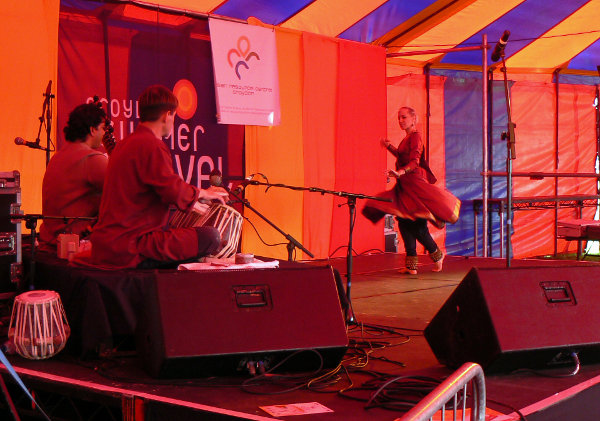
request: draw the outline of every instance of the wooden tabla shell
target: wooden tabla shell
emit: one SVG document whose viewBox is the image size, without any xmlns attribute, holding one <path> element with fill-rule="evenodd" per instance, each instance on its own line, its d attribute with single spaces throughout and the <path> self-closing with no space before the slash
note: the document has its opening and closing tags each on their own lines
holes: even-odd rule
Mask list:
<svg viewBox="0 0 600 421">
<path fill-rule="evenodd" d="M 207 213 L 206 212 L 200 220 L 198 225 L 203 226 L 211 226 L 218 229 L 221 235 L 221 249 L 213 256 L 219 258 L 225 258 L 233 256 L 236 253 L 241 233 L 243 218 L 241 214 L 232 207 L 220 204 L 213 204 Z"/>
<path fill-rule="evenodd" d="M 14 343 L 18 354 L 29 359 L 44 359 L 54 356 L 63 349 L 70 334 L 70 328 L 58 293 L 47 290 L 35 290 L 20 294 L 15 299 L 12 311 L 8 336 Z"/>
</svg>

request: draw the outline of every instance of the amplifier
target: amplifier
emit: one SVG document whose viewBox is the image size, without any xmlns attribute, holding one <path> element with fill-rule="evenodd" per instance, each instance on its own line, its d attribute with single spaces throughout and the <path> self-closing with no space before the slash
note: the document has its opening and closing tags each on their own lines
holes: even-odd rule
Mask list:
<svg viewBox="0 0 600 421">
<path fill-rule="evenodd" d="M 577 353 L 582 364 L 597 364 L 600 360 L 600 315 L 598 311 L 599 293 L 597 283 L 600 273 L 600 266 L 562 266 L 558 267 L 520 267 L 507 269 L 489 268 L 472 268 L 425 329 L 424 335 L 439 362 L 455 368 L 466 362 L 475 362 L 481 365 L 487 373 L 511 372 L 516 369 L 527 368 L 533 369 L 550 368 L 573 363 L 572 353 Z"/>
<path fill-rule="evenodd" d="M 22 260 L 22 249 L 21 224 L 20 220 L 11 220 L 10 215 L 20 213 L 21 200 L 20 179 L 20 174 L 17 170 L 8 172 L 0 172 L 0 299 L 12 297 L 22 284 L 23 275 Z"/>
<path fill-rule="evenodd" d="M 308 266 L 304 268 L 287 268 L 240 271 L 180 271 L 176 273 L 156 273 L 156 278 L 148 288 L 137 329 L 138 352 L 147 371 L 154 377 L 201 377 L 211 375 L 251 374 L 272 368 L 287 358 L 281 369 L 285 371 L 314 371 L 317 367 L 330 368 L 339 364 L 348 347 L 348 337 L 331 266 L 318 267 Z"/>
</svg>

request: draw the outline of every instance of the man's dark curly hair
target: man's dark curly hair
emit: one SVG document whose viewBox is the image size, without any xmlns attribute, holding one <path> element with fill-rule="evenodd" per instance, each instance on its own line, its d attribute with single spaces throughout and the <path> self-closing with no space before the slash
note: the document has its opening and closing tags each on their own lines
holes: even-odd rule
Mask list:
<svg viewBox="0 0 600 421">
<path fill-rule="evenodd" d="M 90 127 L 96 127 L 106 119 L 106 112 L 96 104 L 90 103 L 77 106 L 69 115 L 67 124 L 63 130 L 66 140 L 70 142 L 82 142 L 90 132 Z"/>
</svg>

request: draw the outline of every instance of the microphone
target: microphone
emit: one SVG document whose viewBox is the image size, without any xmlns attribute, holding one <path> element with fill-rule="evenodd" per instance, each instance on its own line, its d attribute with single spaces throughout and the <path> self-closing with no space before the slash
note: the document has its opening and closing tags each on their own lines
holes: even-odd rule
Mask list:
<svg viewBox="0 0 600 421">
<path fill-rule="evenodd" d="M 26 146 L 30 148 L 37 149 L 45 150 L 45 148 L 38 143 L 40 142 L 32 142 L 26 141 L 22 138 L 20 137 L 16 137 L 14 141 L 15 145 L 22 145 Z"/>
<path fill-rule="evenodd" d="M 506 30 L 505 30 L 495 47 L 492 53 L 491 58 L 492 62 L 497 62 L 501 57 L 502 56 L 509 37 L 510 35 L 510 31 Z"/>
<path fill-rule="evenodd" d="M 251 174 L 242 181 L 232 192 L 233 195 L 240 195 L 243 191 L 250 181 L 252 181 L 255 175 L 256 174 Z"/>
</svg>

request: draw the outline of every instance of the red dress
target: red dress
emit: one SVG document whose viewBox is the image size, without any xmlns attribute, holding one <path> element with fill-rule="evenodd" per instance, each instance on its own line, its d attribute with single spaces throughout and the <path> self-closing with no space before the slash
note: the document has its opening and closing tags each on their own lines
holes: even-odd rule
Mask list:
<svg viewBox="0 0 600 421">
<path fill-rule="evenodd" d="M 398 217 L 412 220 L 421 219 L 429 220 L 435 226 L 441 228 L 446 222 L 455 223 L 458 219 L 460 208 L 460 200 L 447 190 L 434 184 L 436 180 L 423 156 L 423 144 L 419 132 L 413 132 L 403 139 L 396 151 L 392 151 L 396 157 L 396 170 L 405 169 L 407 173 L 399 177 L 393 189 L 377 195 L 379 197 L 392 199 L 392 202 L 384 202 L 372 200 L 367 201 L 362 213 L 373 222 L 377 222 L 386 214 L 391 214 Z"/>
<path fill-rule="evenodd" d="M 85 217 L 96 217 L 98 213 L 108 160 L 104 154 L 81 142 L 72 143 L 68 141 L 51 159 L 44 175 L 42 190 L 42 213 L 46 216 Z M 40 242 L 50 244 L 56 244 L 58 234 L 63 233 L 80 234 L 93 224 L 93 221 L 82 220 L 45 219 L 40 227 Z"/>
<path fill-rule="evenodd" d="M 93 266 L 109 269 L 134 268 L 143 260 L 174 261 L 198 257 L 198 237 L 194 228 L 166 229 L 170 205 L 174 205 L 181 210 L 188 210 L 196 202 L 199 192 L 197 188 L 185 182 L 173 171 L 170 152 L 162 140 L 156 137 L 152 131 L 141 124 L 133 134 L 118 142 L 110 157 L 98 221 L 91 235 L 92 247 L 91 262 Z"/>
</svg>

